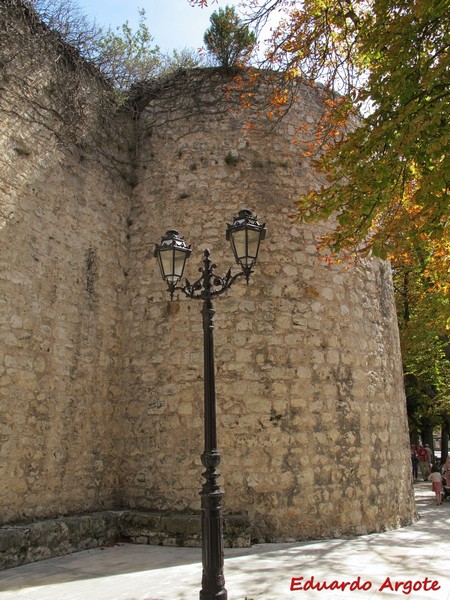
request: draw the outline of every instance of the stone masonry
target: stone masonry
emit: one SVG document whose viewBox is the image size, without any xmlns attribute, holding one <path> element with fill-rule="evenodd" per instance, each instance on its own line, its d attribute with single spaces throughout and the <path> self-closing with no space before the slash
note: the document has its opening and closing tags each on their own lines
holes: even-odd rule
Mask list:
<svg viewBox="0 0 450 600">
<path fill-rule="evenodd" d="M 193 280 L 207 246 L 222 275 L 234 263 L 225 236 L 226 225 L 241 208 L 251 208 L 267 226 L 268 234 L 249 285 L 241 281 L 214 303 L 219 446 L 226 513 L 248 517 L 254 541 L 284 541 L 382 530 L 409 522 L 414 518 L 400 352 L 389 264 L 370 259 L 355 265 L 329 265 L 317 251 L 319 235 L 331 225 L 303 226 L 289 219 L 296 196 L 324 183 L 294 137 L 296 122 L 313 123 L 320 115 L 321 106 L 314 92 L 300 87 L 296 104 L 278 126 L 222 99 L 225 79 L 218 71 L 180 72 L 158 90 L 144 90 L 138 104 L 139 118 L 112 109 L 106 84 L 12 1 L 1 8 L 7 43 L 2 44 L 0 160 L 0 516 L 3 524 L 122 509 L 186 514 L 199 513 L 202 464 L 202 341 L 200 304 L 181 296 L 170 302 L 151 252 L 167 229 L 176 228 L 194 248 L 185 274 Z M 67 80 L 73 88 L 68 108 Z"/>
<path fill-rule="evenodd" d="M 186 92 L 177 99 L 169 92 L 172 114 L 165 118 L 167 101 L 159 96 L 149 102 L 140 119 L 141 145 L 130 215 L 130 274 L 128 282 L 128 331 L 124 430 L 127 448 L 120 488 L 129 495 L 125 503 L 148 508 L 195 510 L 198 506 L 197 491 L 200 485 L 202 436 L 202 342 L 200 306 L 181 296 L 171 304 L 151 255 L 154 241 L 169 228 L 177 228 L 194 247 L 186 274 L 192 282 L 206 246 L 223 274 L 234 262 L 225 238 L 225 223 L 242 207 L 250 207 L 269 228 L 250 286 L 241 283 L 217 300 L 215 326 L 219 436 L 226 510 L 247 513 L 254 528 L 254 539 L 270 541 L 365 532 L 398 525 L 411 517 L 411 487 L 396 485 L 398 474 L 409 483 L 408 441 L 400 355 L 389 265 L 376 259 L 353 266 L 328 265 L 316 252 L 321 228 L 293 225 L 289 218 L 295 196 L 322 182 L 293 139 L 295 122 L 316 120 L 321 108 L 311 91 L 300 89 L 297 105 L 274 131 L 248 127 L 248 115 L 224 110 L 211 113 L 210 90 L 193 89 L 188 75 L 178 83 Z M 204 105 L 208 118 L 200 119 L 194 111 Z"/>
</svg>

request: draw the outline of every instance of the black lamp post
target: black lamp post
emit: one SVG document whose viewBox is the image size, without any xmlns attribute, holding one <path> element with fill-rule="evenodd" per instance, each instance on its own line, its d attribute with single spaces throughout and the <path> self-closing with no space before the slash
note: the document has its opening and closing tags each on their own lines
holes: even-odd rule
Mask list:
<svg viewBox="0 0 450 600">
<path fill-rule="evenodd" d="M 227 225 L 226 237 L 231 243 L 236 261 L 242 270 L 232 276 L 230 268 L 223 278 L 214 273 L 216 266 L 210 259 L 210 252 L 207 248 L 204 252 L 203 267 L 199 268 L 200 278 L 192 284 L 187 279 L 184 286 L 177 285 L 183 275 L 185 263 L 191 252 L 191 247 L 187 246 L 176 230 L 169 230 L 155 249 L 154 254 L 158 260 L 162 276 L 168 285 L 168 290 L 172 300 L 175 291 L 180 290 L 189 298 L 203 300 L 204 378 L 204 451 L 201 457 L 202 463 L 206 469 L 202 476 L 206 479 L 201 492 L 202 520 L 202 555 L 203 573 L 200 600 L 227 600 L 223 568 L 224 564 L 222 504 L 223 493 L 218 483 L 220 455 L 217 449 L 214 352 L 213 344 L 214 314 L 212 299 L 228 290 L 239 277 L 245 276 L 248 284 L 252 269 L 257 259 L 260 243 L 264 239 L 266 231 L 265 226 L 260 224 L 250 210 L 241 210 L 233 223 Z"/>
</svg>

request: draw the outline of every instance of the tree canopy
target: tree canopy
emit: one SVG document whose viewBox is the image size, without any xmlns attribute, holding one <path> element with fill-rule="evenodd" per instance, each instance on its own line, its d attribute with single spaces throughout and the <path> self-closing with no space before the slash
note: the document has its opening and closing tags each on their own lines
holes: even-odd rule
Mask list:
<svg viewBox="0 0 450 600">
<path fill-rule="evenodd" d="M 242 23 L 234 8 L 227 5 L 224 9 L 220 8 L 210 16 L 210 21 L 211 25 L 206 31 L 204 35 L 204 42 L 210 54 L 218 65 L 225 69 L 229 69 L 241 66 L 247 62 L 256 43 L 256 36 L 254 32 L 250 31 L 249 27 Z"/>
<path fill-rule="evenodd" d="M 450 68 L 450 2 L 444 0 L 243 0 L 240 5 L 253 11 L 252 21 L 260 26 L 276 13 L 283 15 L 267 43 L 265 64 L 282 72 L 286 88 L 293 79 L 316 87 L 324 101 L 324 116 L 314 131 L 308 132 L 313 139 L 310 150 L 328 175 L 329 185 L 298 199 L 296 217 L 300 220 L 319 220 L 335 215 L 337 229 L 323 241 L 333 251 L 345 251 L 388 257 L 402 256 L 420 265 L 430 285 L 449 295 L 450 213 L 449 191 L 450 177 L 449 128 Z M 205 0 L 190 0 L 196 4 L 206 4 Z"/>
<path fill-rule="evenodd" d="M 409 262 L 402 264 L 397 261 L 393 274 L 402 352 L 408 415 L 411 432 L 423 437 L 423 430 L 435 428 L 439 423 L 448 423 L 450 414 L 450 342 L 445 319 L 446 311 L 442 309 L 443 298 L 441 294 L 429 290 L 426 282 L 418 266 L 414 266 Z"/>
</svg>

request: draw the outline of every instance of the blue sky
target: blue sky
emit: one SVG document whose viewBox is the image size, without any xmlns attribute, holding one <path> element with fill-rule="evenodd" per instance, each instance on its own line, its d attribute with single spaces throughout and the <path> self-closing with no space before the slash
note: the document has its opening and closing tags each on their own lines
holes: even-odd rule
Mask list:
<svg viewBox="0 0 450 600">
<path fill-rule="evenodd" d="M 191 7 L 188 0 L 79 0 L 78 3 L 84 14 L 95 19 L 98 25 L 116 27 L 127 21 L 132 27 L 136 27 L 138 22 L 138 8 L 144 8 L 146 15 L 146 21 L 150 32 L 154 39 L 154 44 L 159 46 L 161 50 L 170 52 L 175 49 L 190 48 L 198 49 L 203 46 L 203 34 L 210 25 L 209 16 L 220 7 L 237 4 L 237 0 L 212 1 L 208 2 L 208 8 Z"/>
</svg>

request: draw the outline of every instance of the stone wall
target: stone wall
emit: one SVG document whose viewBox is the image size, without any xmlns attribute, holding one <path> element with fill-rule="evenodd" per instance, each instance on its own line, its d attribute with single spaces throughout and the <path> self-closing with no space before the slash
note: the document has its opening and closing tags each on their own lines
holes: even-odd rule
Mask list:
<svg viewBox="0 0 450 600">
<path fill-rule="evenodd" d="M 181 295 L 171 304 L 152 255 L 153 245 L 167 229 L 176 228 L 194 248 L 185 275 L 192 281 L 202 258 L 202 250 L 208 245 L 222 275 L 234 263 L 224 235 L 226 225 L 241 208 L 251 208 L 269 229 L 255 272 L 248 287 L 242 281 L 216 302 L 215 330 L 219 437 L 226 511 L 248 513 L 257 540 L 282 540 L 374 531 L 408 522 L 412 514 L 407 427 L 398 336 L 389 264 L 374 259 L 352 266 L 329 265 L 317 255 L 316 244 L 322 228 L 297 225 L 288 219 L 296 196 L 323 183 L 293 137 L 296 122 L 315 122 L 321 109 L 315 94 L 300 88 L 297 105 L 276 128 L 257 119 L 249 128 L 249 112 L 220 104 L 215 95 L 224 83 L 217 74 L 190 73 L 173 82 L 174 88 L 152 96 L 140 120 L 142 137 L 136 187 L 132 199 L 130 223 L 131 244 L 127 357 L 128 362 L 125 431 L 127 449 L 121 472 L 121 487 L 130 506 L 163 509 L 198 510 L 202 468 L 199 459 L 202 449 L 202 341 L 200 304 Z"/>
<path fill-rule="evenodd" d="M 7 11 L 4 3 L 0 16 L 2 32 L 0 127 L 0 448 L 0 522 L 109 508 L 117 502 L 118 456 L 121 446 L 118 412 L 121 406 L 122 320 L 126 263 L 126 221 L 129 187 L 114 167 L 122 154 L 112 138 L 118 119 L 110 119 L 110 139 L 102 138 L 101 152 L 94 148 L 104 130 L 100 112 L 94 109 L 97 97 L 99 108 L 106 102 L 105 86 L 53 36 L 19 9 Z M 67 93 L 71 92 L 72 104 L 67 106 Z"/>
<path fill-rule="evenodd" d="M 301 88 L 297 104 L 277 127 L 224 100 L 224 80 L 218 71 L 183 72 L 166 81 L 160 89 L 144 90 L 138 104 L 143 109 L 136 129 L 130 117 L 113 111 L 107 86 L 81 60 L 39 25 L 4 2 L 0 22 L 9 41 L 3 44 L 0 149 L 0 424 L 1 523 L 120 508 L 197 514 L 200 508 L 203 431 L 202 338 L 200 304 L 180 296 L 170 303 L 152 254 L 164 231 L 176 227 L 194 246 L 186 276 L 194 278 L 206 246 L 223 275 L 233 262 L 224 227 L 241 208 L 251 208 L 267 226 L 269 231 L 249 286 L 241 281 L 216 302 L 215 330 L 219 444 L 226 513 L 248 516 L 254 540 L 287 540 L 380 530 L 409 522 L 414 515 L 410 478 L 407 426 L 396 321 L 389 264 L 374 259 L 351 266 L 328 265 L 318 254 L 315 245 L 324 227 L 299 226 L 288 218 L 297 195 L 323 183 L 294 138 L 296 122 L 314 123 L 321 109 L 315 93 Z"/>
<path fill-rule="evenodd" d="M 126 510 L 115 510 L 67 516 L 33 522 L 12 524 L 0 526 L 0 570 L 93 548 L 117 544 L 121 542 L 154 545 L 190 547 L 201 547 L 202 542 L 200 518 L 200 514 L 167 514 Z M 251 547 L 251 528 L 248 520 L 240 516 L 228 515 L 224 518 L 224 547 Z"/>
</svg>

